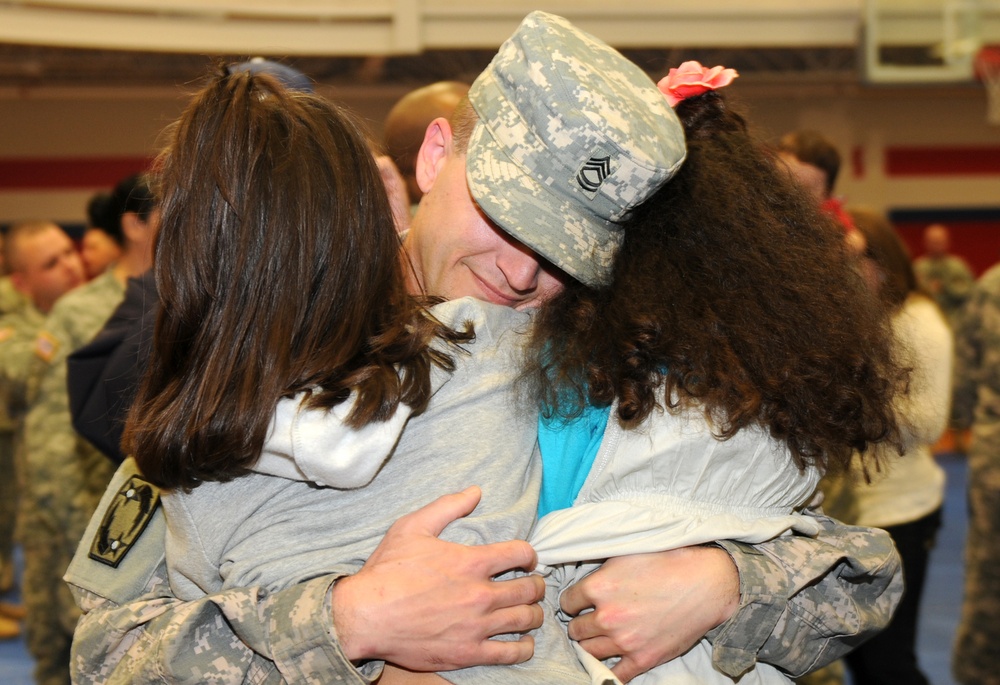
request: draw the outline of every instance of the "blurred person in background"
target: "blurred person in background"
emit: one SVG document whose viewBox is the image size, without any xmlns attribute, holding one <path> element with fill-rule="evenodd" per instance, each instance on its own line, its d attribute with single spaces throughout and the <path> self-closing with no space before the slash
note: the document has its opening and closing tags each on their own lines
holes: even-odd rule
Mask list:
<svg viewBox="0 0 1000 685">
<path fill-rule="evenodd" d="M 800 130 L 787 133 L 780 140 L 778 147 L 778 156 L 783 161 L 794 178 L 816 199 L 822 210 L 834 217 L 843 228 L 848 246 L 857 254 L 863 253 L 865 248 L 863 236 L 855 228 L 852 217 L 844 208 L 842 200 L 835 195 L 834 191 L 841 165 L 841 156 L 837 148 L 829 138 L 814 130 Z"/>
<path fill-rule="evenodd" d="M 101 274 L 122 255 L 124 240 L 119 219 L 114 213 L 111 195 L 102 192 L 94 195 L 87 205 L 88 225 L 81 242 L 81 254 L 88 279 L 93 279 Z"/>
<path fill-rule="evenodd" d="M 932 298 L 920 289 L 906 247 L 887 219 L 875 210 L 851 209 L 852 220 L 865 239 L 867 248 L 863 256 L 868 268 L 862 269 L 874 291 L 894 310 L 893 331 L 901 363 L 911 368 L 909 392 L 897 398 L 896 407 L 902 433 L 903 454 L 896 454 L 888 444 L 875 448 L 883 453 L 882 469 L 865 473 L 858 461 L 852 473 L 842 478 L 827 478 L 821 486 L 827 496 L 824 506 L 826 512 L 848 524 L 883 528 L 890 533 L 902 559 L 905 590 L 900 604 L 887 628 L 844 658 L 855 685 L 921 685 L 929 682 L 917 664 L 916 649 L 917 618 L 930 554 L 940 525 L 945 486 L 945 473 L 935 460 L 931 449 L 946 427 L 950 406 L 954 347 L 952 334 L 943 314 Z"/>
<path fill-rule="evenodd" d="M 85 281 L 82 262 L 71 240 L 59 226 L 47 221 L 33 221 L 14 225 L 5 237 L 2 261 L 12 269 L 8 281 L 17 294 L 12 308 L 0 315 L 0 439 L 0 591 L 7 592 L 14 587 L 13 550 L 23 464 L 20 434 L 29 372 L 32 367 L 32 347 L 35 336 L 47 313 L 61 296 Z M 20 635 L 20 619 L 24 618 L 23 606 L 0 602 L 0 639 Z"/>
<path fill-rule="evenodd" d="M 152 242 L 158 222 L 153 196 L 142 175 L 132 175 L 119 182 L 112 193 L 112 207 L 124 238 L 124 252 L 111 268 L 54 304 L 36 337 L 33 348 L 37 379 L 28 389 L 28 410 L 25 420 L 25 483 L 22 493 L 22 543 L 25 561 L 23 590 L 29 650 L 36 661 L 35 676 L 38 685 L 65 685 L 70 682 L 69 667 L 70 644 L 79 612 L 62 578 L 90 517 L 114 471 L 113 464 L 76 433 L 71 424 L 67 386 L 67 355 L 93 338 L 123 298 L 126 279 L 143 273 L 152 266 Z"/>
<path fill-rule="evenodd" d="M 975 279 L 969 266 L 962 258 L 949 253 L 950 243 L 950 235 L 947 227 L 941 224 L 934 224 L 927 227 L 923 235 L 923 240 L 926 253 L 914 261 L 914 268 L 919 285 L 935 299 L 954 329 L 957 325 L 958 317 L 965 303 L 968 299 Z"/>
<path fill-rule="evenodd" d="M 965 553 L 965 575 L 962 607 L 952 660 L 952 670 L 956 680 L 964 685 L 990 685 L 1000 683 L 1000 522 L 1000 372 L 1000 266 L 993 266 L 974 284 L 956 329 L 956 373 L 952 415 L 956 429 L 971 427 L 971 442 L 968 452 L 968 491 L 969 517 Z"/>
<path fill-rule="evenodd" d="M 24 305 L 27 300 L 25 296 L 15 287 L 11 279 L 9 266 L 3 255 L 5 251 L 4 247 L 6 238 L 6 232 L 0 232 L 0 315 L 10 312 Z"/>
</svg>

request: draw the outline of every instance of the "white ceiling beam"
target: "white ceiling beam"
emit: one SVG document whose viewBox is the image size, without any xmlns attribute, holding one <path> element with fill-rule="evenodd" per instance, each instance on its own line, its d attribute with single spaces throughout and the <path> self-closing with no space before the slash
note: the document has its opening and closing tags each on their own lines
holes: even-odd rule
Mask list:
<svg viewBox="0 0 1000 685">
<path fill-rule="evenodd" d="M 412 53 L 427 49 L 495 47 L 511 33 L 525 14 L 538 6 L 565 16 L 618 47 L 850 45 L 856 43 L 860 15 L 857 0 L 812 0 L 804 10 L 798 0 L 677 0 L 666 4 L 661 0 L 624 0 L 615 4 L 582 0 L 575 2 L 477 2 L 445 0 L 197 0 L 0 0 L 0 42 L 67 47 L 197 53 L 316 55 L 380 55 Z"/>
</svg>

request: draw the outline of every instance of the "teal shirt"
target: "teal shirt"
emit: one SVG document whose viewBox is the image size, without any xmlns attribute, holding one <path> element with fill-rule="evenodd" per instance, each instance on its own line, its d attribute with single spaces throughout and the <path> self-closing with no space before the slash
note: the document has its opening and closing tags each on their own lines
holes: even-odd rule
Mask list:
<svg viewBox="0 0 1000 685">
<path fill-rule="evenodd" d="M 540 415 L 538 423 L 538 438 L 542 461 L 542 483 L 538 514 L 539 518 L 550 512 L 571 507 L 583 486 L 594 462 L 601 443 L 610 413 L 610 406 L 596 407 L 587 405 L 580 417 L 570 420 L 554 417 L 548 419 Z"/>
</svg>

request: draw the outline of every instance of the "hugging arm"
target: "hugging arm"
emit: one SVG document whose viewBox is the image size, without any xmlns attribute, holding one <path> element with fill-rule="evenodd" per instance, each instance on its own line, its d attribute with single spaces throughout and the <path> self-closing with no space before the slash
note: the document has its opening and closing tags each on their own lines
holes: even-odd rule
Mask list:
<svg viewBox="0 0 1000 685">
<path fill-rule="evenodd" d="M 622 654 L 623 659 L 613 670 L 624 682 L 687 651 L 708 629 L 716 667 L 735 678 L 759 661 L 769 663 L 796 677 L 838 658 L 885 626 L 903 592 L 899 558 L 888 534 L 878 529 L 851 527 L 815 513 L 822 530 L 816 538 L 788 535 L 755 545 L 726 541 L 709 546 L 613 559 L 562 595 L 562 608 L 573 615 L 590 606 L 596 610 L 576 617 L 570 624 L 570 635 L 598 658 Z M 738 568 L 738 581 L 732 570 Z"/>
<path fill-rule="evenodd" d="M 72 682 L 85 684 L 150 682 L 199 683 L 216 679 L 227 682 L 277 683 L 317 677 L 348 683 L 366 683 L 370 681 L 355 669 L 331 637 L 332 615 L 329 602 L 331 578 L 321 578 L 269 595 L 260 588 L 235 589 L 186 603 L 171 596 L 166 581 L 166 569 L 162 561 L 154 566 L 147 582 L 136 596 L 121 605 L 103 595 L 75 585 L 72 571 L 67 575 L 83 613 L 74 635 L 71 664 Z"/>
<path fill-rule="evenodd" d="M 156 509 L 141 535 L 115 568 L 90 558 L 89 548 L 116 494 L 135 472 L 133 460 L 126 460 L 113 480 L 65 577 L 84 613 L 75 631 L 71 667 L 75 683 L 202 682 L 216 674 L 226 682 L 324 682 L 369 683 L 386 659 L 415 670 L 444 670 L 479 664 L 521 662 L 532 655 L 531 637 L 508 643 L 488 639 L 496 634 L 527 631 L 540 625 L 544 583 L 534 575 L 495 583 L 491 577 L 510 568 L 533 568 L 535 555 L 527 543 L 517 541 L 470 547 L 442 541 L 436 537 L 447 523 L 470 512 L 479 501 L 477 488 L 441 498 L 395 523 L 360 572 L 350 577 L 322 576 L 274 593 L 259 587 L 230 589 L 185 602 L 171 595 L 164 559 L 165 520 L 161 509 Z"/>
<path fill-rule="evenodd" d="M 823 531 L 815 538 L 786 536 L 753 546 L 741 543 L 725 542 L 719 543 L 734 556 L 740 569 L 741 598 L 740 611 L 708 637 L 714 645 L 717 665 L 734 674 L 752 665 L 754 658 L 778 666 L 794 677 L 805 674 L 839 658 L 886 626 L 902 596 L 903 582 L 899 556 L 888 533 L 880 529 L 849 526 L 828 517 L 816 515 Z"/>
</svg>

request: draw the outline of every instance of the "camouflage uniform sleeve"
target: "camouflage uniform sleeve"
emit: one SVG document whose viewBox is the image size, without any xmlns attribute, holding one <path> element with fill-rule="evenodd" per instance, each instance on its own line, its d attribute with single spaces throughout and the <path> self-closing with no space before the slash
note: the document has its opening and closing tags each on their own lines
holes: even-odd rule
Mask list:
<svg viewBox="0 0 1000 685">
<path fill-rule="evenodd" d="M 26 390 L 30 375 L 39 369 L 33 352 L 37 325 L 33 327 L 28 320 L 12 315 L 0 318 L 0 380 L 9 390 L 11 401 L 22 410 L 26 400 Z"/>
<path fill-rule="evenodd" d="M 952 424 L 959 429 L 967 429 L 972 425 L 974 412 L 978 399 L 978 389 L 983 380 L 982 367 L 982 353 L 983 347 L 982 332 L 985 309 L 992 307 L 993 320 L 997 318 L 996 305 L 987 294 L 985 288 L 977 285 L 973 289 L 972 293 L 964 308 L 955 337 L 955 366 L 952 405 Z"/>
<path fill-rule="evenodd" d="M 785 536 L 755 545 L 726 541 L 718 543 L 731 554 L 740 572 L 741 607 L 729 620 L 710 633 L 716 667 L 734 677 L 748 670 L 757 660 L 777 666 L 795 678 L 839 658 L 886 626 L 902 595 L 903 585 L 899 556 L 888 534 L 878 529 L 847 526 L 828 517 L 816 515 L 823 529 L 817 537 Z"/>
<path fill-rule="evenodd" d="M 340 649 L 333 629 L 331 589 L 338 576 L 323 576 L 271 594 L 261 587 L 230 589 L 187 602 L 171 595 L 163 552 L 165 525 L 162 509 L 156 508 L 143 531 L 115 568 L 90 557 L 91 541 L 96 538 L 113 500 L 134 470 L 134 461 L 126 460 L 112 481 L 65 576 L 83 613 L 74 634 L 71 662 L 72 682 L 84 685 L 122 685 L 140 682 L 202 683 L 211 682 L 268 684 L 273 683 L 337 683 L 368 685 L 382 670 L 376 663 L 362 669 L 364 674 L 355 669 Z"/>
<path fill-rule="evenodd" d="M 961 259 L 955 258 L 948 261 L 947 276 L 944 286 L 945 294 L 951 307 L 960 308 L 968 298 L 975 282 L 974 277 L 969 267 Z"/>
</svg>

